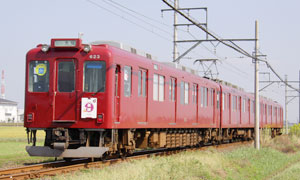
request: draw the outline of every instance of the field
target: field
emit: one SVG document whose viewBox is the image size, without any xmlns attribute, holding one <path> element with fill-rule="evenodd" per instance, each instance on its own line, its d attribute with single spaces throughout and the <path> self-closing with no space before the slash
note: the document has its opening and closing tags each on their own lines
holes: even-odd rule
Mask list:
<svg viewBox="0 0 300 180">
<path fill-rule="evenodd" d="M 22 165 L 25 163 L 34 163 L 48 160 L 52 160 L 48 158 L 33 157 L 29 157 L 29 156 L 26 151 L 25 148 L 27 144 L 27 137 L 26 132 L 24 127 L 20 126 L 0 126 L 0 168 L 8 168 Z M 42 131 L 37 133 L 37 137 L 38 139 L 37 143 L 38 145 L 42 145 L 42 139 L 45 135 Z"/>
<path fill-rule="evenodd" d="M 187 152 L 167 157 L 155 157 L 147 159 L 128 162 L 101 169 L 88 169 L 69 174 L 52 177 L 54 179 L 82 179 L 128 180 L 169 179 L 175 180 L 188 179 L 186 180 L 201 179 L 208 180 L 212 179 L 219 180 L 226 179 L 230 180 L 249 179 L 273 179 L 277 180 L 294 179 L 300 179 L 300 138 L 295 133 L 292 135 L 283 135 L 274 139 L 269 138 L 267 135 L 263 135 L 261 141 L 262 147 L 260 152 L 253 148 L 253 145 L 245 146 L 240 148 L 224 150 L 218 150 L 211 148 L 205 151 Z M 0 126 L 0 168 L 9 168 L 42 161 L 53 160 L 52 158 L 29 157 L 24 149 L 27 144 L 25 127 Z M 45 135 L 41 130 L 38 134 L 38 144 L 42 145 L 42 140 Z"/>
</svg>

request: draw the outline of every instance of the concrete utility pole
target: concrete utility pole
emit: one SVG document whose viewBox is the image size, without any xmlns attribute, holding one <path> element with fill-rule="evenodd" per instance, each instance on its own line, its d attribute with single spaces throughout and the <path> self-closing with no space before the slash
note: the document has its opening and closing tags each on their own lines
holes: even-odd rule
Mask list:
<svg viewBox="0 0 300 180">
<path fill-rule="evenodd" d="M 287 108 L 288 104 L 288 100 L 287 91 L 288 93 L 287 89 L 287 85 L 288 79 L 286 74 L 285 77 L 285 131 L 286 129 L 285 133 L 288 134 L 288 109 Z"/>
<path fill-rule="evenodd" d="M 258 151 L 260 148 L 260 143 L 259 118 L 259 72 L 258 55 L 258 50 L 259 46 L 258 39 L 258 21 L 255 21 L 255 57 L 255 147 Z"/>
<path fill-rule="evenodd" d="M 174 35 L 173 40 L 174 38 L 173 45 L 173 61 L 175 61 L 178 57 L 177 42 L 177 21 L 178 21 L 177 17 L 177 13 L 178 12 L 174 11 Z M 178 8 L 178 0 L 174 0 L 174 6 L 177 10 Z M 177 63 L 179 63 L 178 61 Z"/>
</svg>

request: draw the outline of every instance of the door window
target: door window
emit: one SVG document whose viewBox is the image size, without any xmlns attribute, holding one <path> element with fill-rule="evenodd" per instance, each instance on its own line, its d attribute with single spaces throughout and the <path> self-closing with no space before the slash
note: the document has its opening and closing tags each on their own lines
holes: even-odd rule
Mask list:
<svg viewBox="0 0 300 180">
<path fill-rule="evenodd" d="M 73 92 L 75 89 L 75 66 L 73 61 L 62 61 L 58 63 L 58 78 L 57 83 L 58 91 L 61 92 Z"/>
</svg>

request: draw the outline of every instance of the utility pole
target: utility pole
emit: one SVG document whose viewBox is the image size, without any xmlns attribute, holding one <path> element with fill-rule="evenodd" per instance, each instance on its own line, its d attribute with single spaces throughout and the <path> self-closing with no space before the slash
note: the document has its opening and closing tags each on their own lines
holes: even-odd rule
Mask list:
<svg viewBox="0 0 300 180">
<path fill-rule="evenodd" d="M 287 91 L 288 93 L 287 89 L 287 86 L 288 78 L 286 74 L 285 77 L 285 133 L 288 134 L 288 110 L 287 108 L 288 104 L 288 100 Z"/>
<path fill-rule="evenodd" d="M 259 72 L 258 55 L 258 50 L 259 46 L 258 41 L 258 21 L 255 21 L 255 147 L 258 151 L 260 148 L 260 143 L 259 118 Z"/>
<path fill-rule="evenodd" d="M 297 123 L 300 123 L 300 70 L 299 73 L 299 122 Z"/>
<path fill-rule="evenodd" d="M 174 11 L 174 34 L 173 41 L 174 39 L 173 44 L 173 61 L 175 61 L 178 57 L 177 42 L 177 21 L 178 21 L 177 17 L 177 13 L 178 12 Z M 174 0 L 174 6 L 177 10 L 178 8 L 178 0 Z"/>
</svg>

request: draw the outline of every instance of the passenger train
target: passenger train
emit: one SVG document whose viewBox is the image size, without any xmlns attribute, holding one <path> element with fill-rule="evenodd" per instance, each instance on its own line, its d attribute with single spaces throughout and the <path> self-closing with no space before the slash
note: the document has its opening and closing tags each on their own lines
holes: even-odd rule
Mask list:
<svg viewBox="0 0 300 180">
<path fill-rule="evenodd" d="M 41 44 L 29 51 L 26 56 L 25 118 L 24 122 L 31 145 L 26 147 L 27 152 L 32 156 L 38 156 L 72 158 L 95 158 L 112 155 L 125 155 L 130 154 L 137 150 L 153 148 L 171 148 L 200 146 L 204 144 L 210 144 L 250 139 L 254 139 L 254 95 L 228 83 L 201 77 L 193 70 L 178 64 L 157 62 L 151 55 L 117 42 L 96 42 L 89 44 L 83 44 L 81 39 L 52 39 L 50 45 Z M 260 96 L 260 128 L 270 128 L 273 136 L 279 135 L 283 126 L 283 112 L 281 104 Z M 36 131 L 45 131 L 44 146 L 36 146 Z"/>
</svg>

